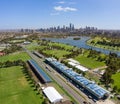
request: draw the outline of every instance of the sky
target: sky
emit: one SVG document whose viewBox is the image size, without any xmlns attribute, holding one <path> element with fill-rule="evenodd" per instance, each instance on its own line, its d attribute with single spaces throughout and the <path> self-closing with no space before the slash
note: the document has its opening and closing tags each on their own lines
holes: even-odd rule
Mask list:
<svg viewBox="0 0 120 104">
<path fill-rule="evenodd" d="M 120 0 L 0 0 L 0 29 L 12 29 L 29 28 L 34 29 L 43 28 L 47 28 L 52 26 L 56 26 L 60 25 L 61 26 L 66 25 L 66 26 L 70 24 L 68 23 L 73 23 L 75 26 L 77 28 L 89 26 L 96 27 L 100 29 L 120 29 Z"/>
</svg>

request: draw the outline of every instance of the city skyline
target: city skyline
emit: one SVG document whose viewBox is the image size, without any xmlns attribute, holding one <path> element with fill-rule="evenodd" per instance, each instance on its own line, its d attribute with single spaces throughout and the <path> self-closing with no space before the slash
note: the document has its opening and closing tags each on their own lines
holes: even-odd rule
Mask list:
<svg viewBox="0 0 120 104">
<path fill-rule="evenodd" d="M 1 0 L 0 13 L 1 13 L 0 24 L 0 29 L 12 29 L 29 28 L 33 29 L 42 28 L 47 28 L 57 26 L 69 25 L 69 23 L 73 23 L 75 26 L 75 28 L 86 27 L 84 26 L 96 27 L 102 29 L 120 29 L 120 6 L 119 8 L 120 1 L 118 0 L 72 0 L 55 0 L 57 1 L 49 0 L 42 1 L 36 0 L 11 0 L 12 1 L 6 0 Z"/>
</svg>

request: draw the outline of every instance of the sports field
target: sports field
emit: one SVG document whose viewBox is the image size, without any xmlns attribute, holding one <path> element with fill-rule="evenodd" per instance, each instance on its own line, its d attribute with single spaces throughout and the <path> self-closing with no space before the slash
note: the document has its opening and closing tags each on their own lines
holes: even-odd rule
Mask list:
<svg viewBox="0 0 120 104">
<path fill-rule="evenodd" d="M 14 67 L 5 68 L 1 68 L 0 71 L 0 104 L 41 104 L 43 100 L 43 99 L 40 94 L 36 94 L 38 93 L 32 89 L 34 89 L 33 85 L 32 88 L 29 80 L 28 82 L 26 78 L 25 77 L 25 76 L 22 71 L 22 67 L 18 66 L 14 66 Z"/>
</svg>

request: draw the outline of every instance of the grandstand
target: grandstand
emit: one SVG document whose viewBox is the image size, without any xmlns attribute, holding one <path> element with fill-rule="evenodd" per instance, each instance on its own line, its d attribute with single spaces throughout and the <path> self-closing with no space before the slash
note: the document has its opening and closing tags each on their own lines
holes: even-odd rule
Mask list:
<svg viewBox="0 0 120 104">
<path fill-rule="evenodd" d="M 75 72 L 70 68 L 69 68 L 63 64 L 57 61 L 56 59 L 52 58 L 46 58 L 45 62 L 46 60 L 46 64 L 47 63 L 53 67 L 59 72 L 63 74 L 67 77 L 67 80 L 69 77 L 69 80 L 75 83 L 77 83 L 75 84 L 81 87 L 85 90 L 87 91 L 96 98 L 99 99 L 106 99 L 109 95 L 110 93 L 106 90 L 99 86 L 94 82 L 89 80 L 81 75 Z"/>
<path fill-rule="evenodd" d="M 28 60 L 28 62 L 32 69 L 35 74 L 39 79 L 40 80 L 44 83 L 47 83 L 52 81 L 50 77 L 42 70 L 34 60 Z"/>
<path fill-rule="evenodd" d="M 36 51 L 34 51 L 33 54 L 34 54 L 40 58 L 44 58 L 44 56 Z"/>
</svg>

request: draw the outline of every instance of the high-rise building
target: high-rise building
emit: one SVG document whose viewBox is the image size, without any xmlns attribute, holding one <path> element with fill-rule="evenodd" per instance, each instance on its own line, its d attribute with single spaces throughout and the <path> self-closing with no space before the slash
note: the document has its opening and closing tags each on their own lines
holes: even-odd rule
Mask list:
<svg viewBox="0 0 120 104">
<path fill-rule="evenodd" d="M 70 23 L 69 28 L 71 32 L 72 29 L 72 23 Z"/>
</svg>

